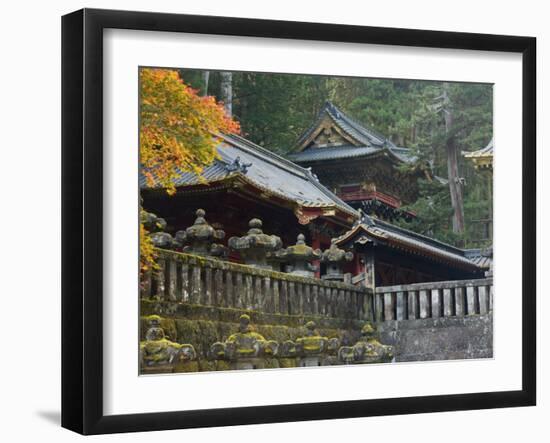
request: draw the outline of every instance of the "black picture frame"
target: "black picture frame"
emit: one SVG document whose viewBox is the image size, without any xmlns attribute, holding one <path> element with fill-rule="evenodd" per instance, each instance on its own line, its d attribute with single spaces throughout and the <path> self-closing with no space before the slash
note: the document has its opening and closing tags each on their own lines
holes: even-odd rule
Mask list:
<svg viewBox="0 0 550 443">
<path fill-rule="evenodd" d="M 157 13 L 83 9 L 62 17 L 62 415 L 62 426 L 83 434 L 95 434 L 340 418 L 525 406 L 536 405 L 536 205 L 536 38 L 524 37 L 385 28 Z M 522 122 L 523 193 L 522 322 L 522 390 L 513 391 L 333 402 L 263 406 L 106 416 L 103 412 L 103 345 L 102 341 L 103 189 L 103 30 L 109 28 L 308 40 L 509 52 L 522 54 L 523 73 Z"/>
</svg>

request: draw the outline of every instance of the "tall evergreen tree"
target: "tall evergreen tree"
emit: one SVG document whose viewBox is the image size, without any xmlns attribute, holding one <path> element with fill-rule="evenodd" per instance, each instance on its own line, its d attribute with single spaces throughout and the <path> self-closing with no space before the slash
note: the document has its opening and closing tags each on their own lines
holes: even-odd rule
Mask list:
<svg viewBox="0 0 550 443">
<path fill-rule="evenodd" d="M 417 213 L 417 219 L 405 227 L 460 245 L 473 246 L 478 244 L 480 225 L 478 220 L 490 218 L 491 189 L 488 178 L 474 169 L 472 165 L 463 159 L 461 152 L 475 150 L 485 146 L 492 136 L 492 86 L 485 84 L 439 82 L 282 74 L 233 72 L 231 80 L 231 109 L 234 118 L 240 122 L 242 134 L 254 142 L 283 155 L 291 151 L 300 135 L 312 124 L 318 112 L 328 98 L 345 112 L 360 122 L 390 138 L 395 144 L 413 149 L 421 165 L 428 165 L 435 176 L 421 184 L 420 198 L 409 208 Z M 223 72 L 211 71 L 208 77 L 202 71 L 180 70 L 180 75 L 187 83 L 227 104 L 227 77 Z"/>
</svg>

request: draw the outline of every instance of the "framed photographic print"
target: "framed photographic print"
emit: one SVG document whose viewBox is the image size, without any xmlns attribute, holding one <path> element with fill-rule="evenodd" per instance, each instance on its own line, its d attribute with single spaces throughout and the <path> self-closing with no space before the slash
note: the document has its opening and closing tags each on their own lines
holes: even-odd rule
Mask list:
<svg viewBox="0 0 550 443">
<path fill-rule="evenodd" d="M 535 175 L 535 38 L 214 17 L 84 9 L 62 17 L 63 188 L 62 426 L 84 434 L 92 434 L 535 405 L 536 398 Z"/>
</svg>

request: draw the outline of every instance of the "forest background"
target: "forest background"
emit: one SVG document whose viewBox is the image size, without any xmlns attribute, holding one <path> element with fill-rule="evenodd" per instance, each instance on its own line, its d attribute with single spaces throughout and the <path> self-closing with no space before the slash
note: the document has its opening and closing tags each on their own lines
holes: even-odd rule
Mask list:
<svg viewBox="0 0 550 443">
<path fill-rule="evenodd" d="M 263 147 L 284 156 L 292 152 L 299 137 L 312 124 L 325 101 L 329 100 L 358 122 L 384 135 L 397 145 L 414 150 L 420 164 L 429 165 L 435 178 L 420 181 L 420 199 L 406 208 L 416 212 L 417 218 L 412 222 L 397 222 L 401 226 L 461 247 L 486 247 L 492 242 L 492 174 L 476 170 L 471 162 L 463 157 L 462 152 L 478 150 L 486 146 L 492 138 L 493 108 L 493 87 L 489 84 L 463 83 L 393 79 L 381 79 L 262 73 L 205 71 L 178 69 L 180 78 L 201 95 L 209 95 L 224 103 L 226 111 L 240 124 L 242 135 Z"/>
</svg>

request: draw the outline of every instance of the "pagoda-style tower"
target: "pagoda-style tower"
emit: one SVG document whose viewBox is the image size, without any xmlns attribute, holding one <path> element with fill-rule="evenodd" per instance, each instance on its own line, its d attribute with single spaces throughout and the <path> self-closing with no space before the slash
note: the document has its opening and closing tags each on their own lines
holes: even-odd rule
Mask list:
<svg viewBox="0 0 550 443">
<path fill-rule="evenodd" d="M 345 114 L 332 103 L 327 101 L 321 110 L 314 124 L 299 139 L 294 153 L 290 154 L 288 158 L 302 166 L 310 168 L 324 186 L 329 188 L 348 204 L 368 214 L 390 221 L 400 218 L 411 219 L 415 214 L 399 209 L 404 205 L 414 202 L 418 196 L 417 179 L 425 173 L 418 168 L 413 168 L 407 173 L 399 166 L 408 164 L 413 165 L 416 159 L 409 149 L 397 146 L 387 138 L 360 124 Z"/>
<path fill-rule="evenodd" d="M 478 223 L 481 228 L 480 237 L 476 240 L 482 244 L 490 242 L 492 245 L 493 239 L 493 209 L 492 205 L 493 195 L 493 173 L 494 151 L 495 149 L 493 137 L 485 147 L 475 151 L 463 151 L 462 155 L 473 163 L 475 169 L 483 173 L 487 182 L 488 193 L 487 198 L 490 204 L 488 213 L 486 218 L 481 220 L 474 220 L 473 223 Z"/>
<path fill-rule="evenodd" d="M 491 139 L 489 143 L 483 148 L 472 152 L 464 151 L 462 153 L 464 157 L 472 161 L 476 169 L 481 170 L 493 171 L 494 147 L 494 139 Z"/>
</svg>

